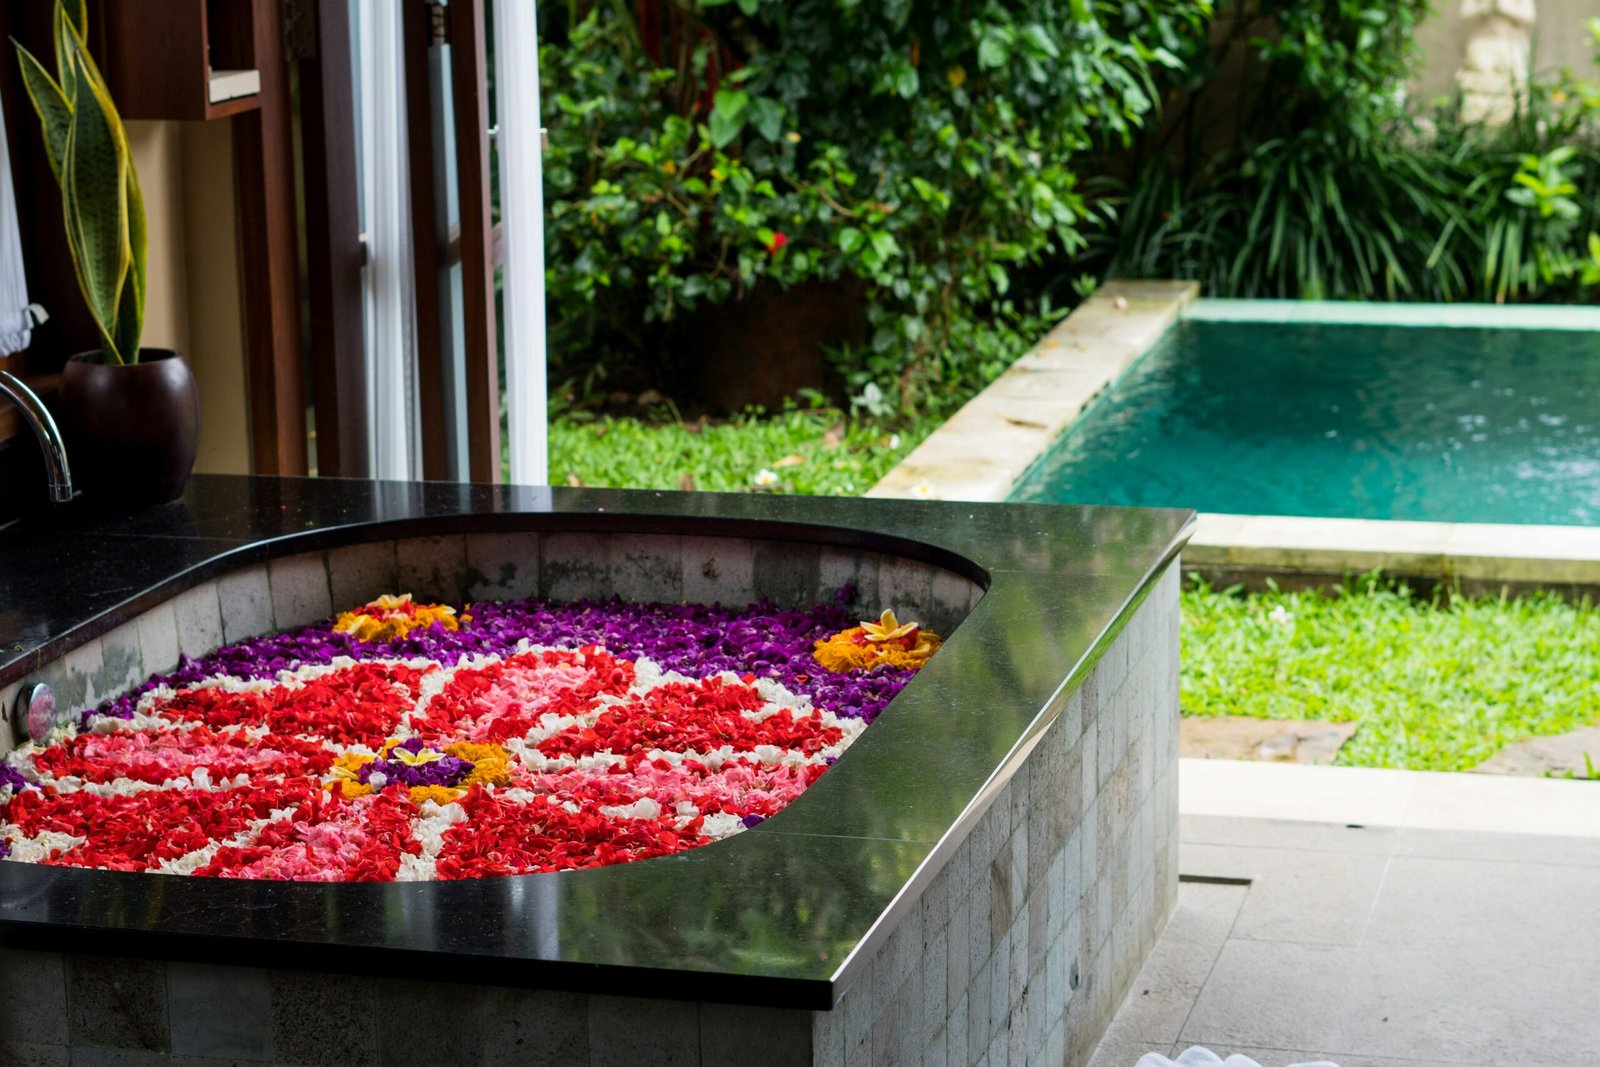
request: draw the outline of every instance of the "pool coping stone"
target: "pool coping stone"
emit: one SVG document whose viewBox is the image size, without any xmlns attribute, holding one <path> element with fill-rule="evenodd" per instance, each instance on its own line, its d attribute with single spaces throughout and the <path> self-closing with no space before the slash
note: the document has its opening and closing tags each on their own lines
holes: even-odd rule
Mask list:
<svg viewBox="0 0 1600 1067">
<path fill-rule="evenodd" d="M 1184 281 L 1119 281 L 1106 283 L 993 382 L 945 422 L 864 495 L 868 497 L 982 501 L 1001 501 L 1037 458 L 1081 412 L 1164 333 L 1198 295 L 1198 283 Z"/>
</svg>

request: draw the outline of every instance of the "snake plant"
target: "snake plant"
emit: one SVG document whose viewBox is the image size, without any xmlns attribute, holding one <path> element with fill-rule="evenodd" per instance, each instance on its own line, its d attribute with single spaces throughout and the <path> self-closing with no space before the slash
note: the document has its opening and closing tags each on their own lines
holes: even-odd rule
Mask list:
<svg viewBox="0 0 1600 1067">
<path fill-rule="evenodd" d="M 100 333 L 107 363 L 137 362 L 143 322 L 146 263 L 146 230 L 144 208 L 127 137 L 104 80 L 86 47 L 87 21 L 85 0 L 57 0 L 53 28 L 56 75 L 53 79 L 36 57 L 15 41 L 25 87 L 41 122 L 48 161 L 61 189 L 67 238 L 82 293 Z"/>
</svg>

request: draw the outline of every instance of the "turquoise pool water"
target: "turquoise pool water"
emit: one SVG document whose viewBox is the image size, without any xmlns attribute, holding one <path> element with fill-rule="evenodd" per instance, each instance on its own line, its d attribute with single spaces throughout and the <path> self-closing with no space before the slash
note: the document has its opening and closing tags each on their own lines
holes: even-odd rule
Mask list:
<svg viewBox="0 0 1600 1067">
<path fill-rule="evenodd" d="M 1201 512 L 1590 526 L 1600 521 L 1600 332 L 1581 331 L 1203 321 L 1183 321 L 1090 406 L 1013 490 L 1013 500 L 1191 507 Z"/>
</svg>

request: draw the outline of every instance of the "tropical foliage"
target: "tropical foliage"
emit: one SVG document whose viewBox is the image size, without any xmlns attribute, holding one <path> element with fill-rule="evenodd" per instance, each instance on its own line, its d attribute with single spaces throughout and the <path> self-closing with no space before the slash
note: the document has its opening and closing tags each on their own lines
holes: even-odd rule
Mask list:
<svg viewBox="0 0 1600 1067">
<path fill-rule="evenodd" d="M 47 159 L 61 189 L 67 239 L 83 296 L 100 332 L 107 362 L 137 362 L 144 315 L 146 259 L 146 234 L 143 204 L 128 140 L 104 79 L 86 47 L 87 17 L 84 0 L 71 4 L 57 0 L 53 25 L 55 77 L 24 47 L 16 45 L 23 81 L 42 126 Z"/>
<path fill-rule="evenodd" d="M 1419 116 L 1400 91 L 1416 60 L 1412 31 L 1428 5 L 1422 0 L 1361 0 L 1333 5 L 1294 0 L 1273 0 L 1223 15 L 1203 55 L 1192 57 L 1197 83 L 1168 110 L 1167 121 L 1140 139 L 1123 177 L 1096 188 L 1114 199 L 1119 218 L 1096 242 L 1103 273 L 1128 277 L 1198 277 L 1208 294 L 1218 296 L 1508 301 L 1586 299 L 1600 284 L 1600 86 L 1569 74 L 1533 82 L 1513 122 L 1501 128 L 1463 123 L 1453 104 Z M 1600 19 L 1588 26 L 1600 45 Z"/>
<path fill-rule="evenodd" d="M 1032 340 L 1053 303 L 1018 285 L 1030 269 L 1081 253 L 1089 223 L 1076 165 L 1095 147 L 1125 143 L 1155 107 L 1163 73 L 1181 67 L 1179 54 L 1209 14 L 1208 0 L 1036 0 L 914 4 L 907 0 L 700 0 L 632 5 L 574 0 L 541 6 L 541 67 L 552 141 L 547 163 L 550 316 L 556 359 L 572 373 L 593 359 L 665 363 L 685 314 L 765 288 L 847 279 L 862 287 L 868 324 L 862 349 L 838 354 L 851 391 L 865 397 L 869 383 L 893 409 L 939 410 L 996 374 Z"/>
</svg>

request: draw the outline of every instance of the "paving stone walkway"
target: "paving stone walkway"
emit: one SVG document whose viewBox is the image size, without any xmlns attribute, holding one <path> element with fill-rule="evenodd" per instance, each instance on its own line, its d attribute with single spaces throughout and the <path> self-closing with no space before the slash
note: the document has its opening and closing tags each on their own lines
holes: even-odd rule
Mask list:
<svg viewBox="0 0 1600 1067">
<path fill-rule="evenodd" d="M 1551 1065 L 1587 1062 L 1600 1050 L 1600 821 L 1591 827 L 1578 783 L 1514 783 L 1471 776 L 1410 776 L 1404 803 L 1384 809 L 1389 825 L 1338 823 L 1338 800 L 1327 784 L 1343 787 L 1345 809 L 1358 810 L 1365 786 L 1400 794 L 1383 772 L 1241 764 L 1256 810 L 1271 810 L 1275 788 L 1284 812 L 1301 820 L 1194 813 L 1194 809 L 1249 810 L 1207 783 L 1231 768 L 1185 760 L 1184 771 L 1194 768 L 1182 819 L 1181 886 L 1177 909 L 1093 1059 L 1091 1067 L 1131 1067 L 1145 1051 L 1173 1055 L 1192 1045 L 1249 1056 L 1267 1067 L 1325 1058 L 1343 1067 L 1455 1067 L 1459 1065 Z M 1493 800 L 1500 832 L 1438 828 L 1446 819 L 1428 800 L 1440 788 Z"/>
<path fill-rule="evenodd" d="M 1592 726 L 1564 734 L 1530 739 L 1508 745 L 1488 760 L 1472 769 L 1476 773 L 1504 774 L 1534 777 L 1567 777 L 1584 778 L 1600 774 L 1600 726 Z"/>
<path fill-rule="evenodd" d="M 1208 759 L 1241 759 L 1292 762 L 1306 764 L 1331 764 L 1342 747 L 1357 731 L 1357 723 L 1339 723 L 1310 720 L 1276 720 L 1242 716 L 1184 716 L 1180 723 L 1180 754 L 1184 757 Z"/>
</svg>

